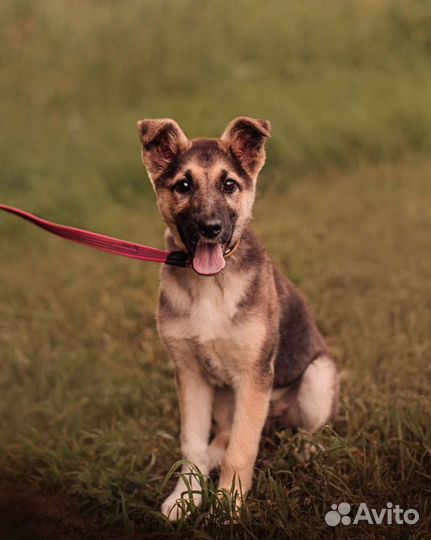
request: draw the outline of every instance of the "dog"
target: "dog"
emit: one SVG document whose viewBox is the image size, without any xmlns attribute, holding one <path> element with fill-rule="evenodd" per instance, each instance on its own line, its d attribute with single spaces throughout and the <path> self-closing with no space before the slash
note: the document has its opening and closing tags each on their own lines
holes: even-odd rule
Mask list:
<svg viewBox="0 0 431 540">
<path fill-rule="evenodd" d="M 266 160 L 265 144 L 271 133 L 271 122 L 242 116 L 231 121 L 219 139 L 188 139 L 174 119 L 145 119 L 138 122 L 143 161 L 155 192 L 160 211 L 167 225 L 166 242 L 168 250 L 183 251 L 189 255 L 191 267 L 183 268 L 164 265 L 162 269 L 157 315 L 158 330 L 162 341 L 174 363 L 181 421 L 181 450 L 185 464 L 175 489 L 162 505 L 161 512 L 171 520 L 179 519 L 182 512 L 181 498 L 187 498 L 197 505 L 201 502 L 200 485 L 189 464 L 194 464 L 204 476 L 220 465 L 219 489 L 238 494 L 238 502 L 251 488 L 253 471 L 264 426 L 276 421 L 278 426 L 295 428 L 314 432 L 335 418 L 338 400 L 338 378 L 335 364 L 304 299 L 291 283 L 274 267 L 268 254 L 249 226 L 256 190 L 257 177 Z"/>
</svg>

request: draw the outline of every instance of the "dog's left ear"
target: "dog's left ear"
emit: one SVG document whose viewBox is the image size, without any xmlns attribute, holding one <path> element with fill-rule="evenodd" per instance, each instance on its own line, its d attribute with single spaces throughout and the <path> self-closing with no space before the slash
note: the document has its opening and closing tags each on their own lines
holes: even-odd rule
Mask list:
<svg viewBox="0 0 431 540">
<path fill-rule="evenodd" d="M 255 119 L 243 116 L 236 118 L 229 123 L 221 138 L 222 143 L 226 149 L 231 151 L 240 162 L 244 170 L 252 176 L 256 176 L 264 165 L 266 157 L 265 148 L 266 139 L 271 136 L 271 123 L 266 120 Z"/>
<path fill-rule="evenodd" d="M 142 153 L 143 161 L 146 167 L 151 180 L 154 181 L 166 168 L 181 151 L 185 150 L 190 146 L 190 142 L 176 121 L 172 119 L 144 119 L 137 123 L 140 138 L 142 145 Z"/>
</svg>

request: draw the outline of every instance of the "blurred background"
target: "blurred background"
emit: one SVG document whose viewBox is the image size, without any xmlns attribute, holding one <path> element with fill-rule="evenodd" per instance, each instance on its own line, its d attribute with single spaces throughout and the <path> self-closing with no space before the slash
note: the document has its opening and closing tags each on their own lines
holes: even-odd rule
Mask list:
<svg viewBox="0 0 431 540">
<path fill-rule="evenodd" d="M 311 1 L 143 0 L 4 1 L 0 1 L 0 202 L 20 207 L 46 218 L 161 248 L 163 228 L 141 160 L 135 121 L 147 117 L 175 117 L 189 137 L 218 137 L 232 118 L 242 114 L 271 120 L 273 127 L 265 169 L 261 176 L 254 225 L 277 263 L 307 294 L 343 372 L 342 405 L 336 431 L 322 434 L 323 443 L 332 450 L 306 470 L 295 457 L 291 434 L 265 443 L 258 467 L 259 482 L 251 496 L 250 511 L 234 534 L 239 538 L 249 535 L 294 538 L 296 533 L 315 538 L 328 533 L 322 515 L 339 497 L 379 504 L 396 497 L 430 517 L 425 494 L 425 440 L 429 440 L 426 361 L 429 356 L 429 254 L 430 4 L 423 0 Z M 206 520 L 172 528 L 156 512 L 159 500 L 169 489 L 160 485 L 171 464 L 179 457 L 177 407 L 170 364 L 158 341 L 154 320 L 158 267 L 109 256 L 52 237 L 6 214 L 0 216 L 0 508 L 8 535 L 42 537 L 75 535 L 165 534 L 171 537 L 226 537 L 223 521 Z M 345 533 L 387 537 L 395 531 L 376 528 Z M 422 521 L 411 537 L 422 538 L 427 525 Z"/>
<path fill-rule="evenodd" d="M 271 1 L 266 10 L 257 2 L 166 1 L 146 2 L 139 0 L 74 2 L 73 9 L 67 2 L 18 0 L 2 3 L 1 108 L 2 193 L 17 198 L 35 189 L 34 207 L 51 211 L 53 198 L 59 212 L 69 210 L 71 217 L 78 209 L 82 219 L 106 205 L 140 205 L 148 189 L 139 160 L 135 123 L 141 117 L 175 117 L 190 137 L 219 135 L 232 117 L 244 113 L 273 120 L 274 130 L 266 173 L 278 176 L 283 185 L 304 174 L 334 167 L 354 168 L 363 163 L 397 159 L 411 152 L 425 152 L 426 143 L 429 84 L 427 2 L 350 1 L 330 2 Z"/>
</svg>

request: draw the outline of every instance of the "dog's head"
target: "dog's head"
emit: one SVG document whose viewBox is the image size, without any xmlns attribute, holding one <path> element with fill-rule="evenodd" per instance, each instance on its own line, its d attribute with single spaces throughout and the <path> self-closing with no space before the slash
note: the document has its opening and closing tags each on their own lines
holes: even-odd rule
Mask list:
<svg viewBox="0 0 431 540">
<path fill-rule="evenodd" d="M 270 122 L 246 117 L 239 117 L 230 122 L 220 139 L 199 139 L 189 140 L 176 122 L 171 119 L 145 119 L 138 122 L 139 133 L 142 144 L 142 157 L 157 196 L 159 208 L 177 244 L 186 248 L 192 259 L 194 268 L 198 273 L 211 275 L 220 272 L 225 266 L 224 255 L 238 243 L 244 227 L 250 217 L 255 194 L 257 176 L 265 161 L 265 142 L 271 132 Z"/>
</svg>

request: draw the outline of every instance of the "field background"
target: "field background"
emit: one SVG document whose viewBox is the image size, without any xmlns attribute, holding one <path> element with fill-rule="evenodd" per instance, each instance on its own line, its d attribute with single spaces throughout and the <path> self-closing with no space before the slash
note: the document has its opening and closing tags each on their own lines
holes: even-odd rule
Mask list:
<svg viewBox="0 0 431 540">
<path fill-rule="evenodd" d="M 423 1 L 224 1 L 110 1 L 0 1 L 0 200 L 54 220 L 161 248 L 163 227 L 141 162 L 135 122 L 142 117 L 174 117 L 190 137 L 220 135 L 230 118 L 242 114 L 271 119 L 273 128 L 253 224 L 278 264 L 307 295 L 342 371 L 341 406 L 337 423 L 316 436 L 322 447 L 306 464 L 300 454 L 304 438 L 284 431 L 263 440 L 252 493 L 237 523 L 232 520 L 225 504 L 213 515 L 214 497 L 211 484 L 202 509 L 180 524 L 168 524 L 157 511 L 172 485 L 161 484 L 173 463 L 179 458 L 177 410 L 172 368 L 157 338 L 154 319 L 158 267 L 103 254 L 56 239 L 6 214 L 0 216 L 0 538 L 370 538 L 430 538 L 430 511 L 430 256 L 430 3 Z M 416 526 L 325 526 L 324 515 L 332 503 L 344 501 L 381 509 L 388 501 L 418 510 L 422 518 Z"/>
</svg>

